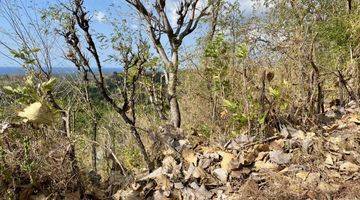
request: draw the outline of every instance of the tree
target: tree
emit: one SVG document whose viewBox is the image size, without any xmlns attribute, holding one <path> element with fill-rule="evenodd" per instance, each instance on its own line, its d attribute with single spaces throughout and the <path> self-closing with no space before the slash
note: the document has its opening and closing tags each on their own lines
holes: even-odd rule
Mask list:
<svg viewBox="0 0 360 200">
<path fill-rule="evenodd" d="M 176 26 L 174 27 L 171 23 L 169 15 L 166 11 L 166 0 L 156 0 L 152 1 L 153 5 L 149 8 L 146 7 L 145 1 L 139 0 L 126 0 L 131 6 L 135 8 L 145 22 L 149 37 L 152 42 L 154 47 L 165 65 L 167 86 L 167 94 L 170 107 L 171 123 L 176 127 L 181 127 L 181 116 L 177 90 L 179 65 L 179 50 L 186 36 L 190 34 L 198 27 L 200 20 L 206 16 L 209 8 L 213 3 L 212 0 L 201 9 L 200 0 L 188 0 L 180 1 L 176 14 L 177 14 Z M 166 40 L 170 45 L 169 51 L 166 50 L 165 40 L 161 37 L 164 33 L 166 36 Z"/>
<path fill-rule="evenodd" d="M 135 102 L 137 83 L 147 61 L 149 57 L 148 47 L 144 41 L 140 39 L 135 44 L 134 40 L 129 43 L 123 43 L 122 38 L 114 40 L 116 42 L 114 47 L 119 53 L 118 60 L 122 65 L 124 69 L 121 86 L 120 89 L 123 102 L 121 106 L 109 93 L 103 71 L 103 64 L 100 58 L 96 45 L 90 32 L 89 19 L 83 5 L 83 0 L 73 0 L 70 6 L 63 5 L 68 12 L 63 13 L 58 19 L 60 22 L 61 30 L 58 31 L 64 38 L 70 49 L 66 57 L 80 70 L 90 74 L 104 100 L 121 116 L 125 123 L 129 125 L 130 131 L 142 153 L 149 170 L 153 171 L 153 165 L 149 158 L 148 154 L 142 141 L 136 125 Z M 81 41 L 78 31 L 82 31 L 87 46 L 87 50 L 95 61 L 95 64 L 98 74 L 96 74 L 92 64 L 81 47 Z"/>
</svg>

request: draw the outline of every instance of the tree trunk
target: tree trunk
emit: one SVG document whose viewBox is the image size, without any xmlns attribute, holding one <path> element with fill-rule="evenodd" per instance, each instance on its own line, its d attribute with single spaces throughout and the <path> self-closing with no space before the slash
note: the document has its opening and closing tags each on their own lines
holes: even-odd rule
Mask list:
<svg viewBox="0 0 360 200">
<path fill-rule="evenodd" d="M 97 119 L 94 119 L 93 123 L 92 126 L 93 124 L 92 131 L 92 138 L 93 142 L 92 147 L 92 167 L 95 172 L 97 172 L 97 152 L 96 148 L 97 134 L 97 127 L 98 127 L 97 123 Z"/>
<path fill-rule="evenodd" d="M 135 139 L 137 143 L 137 145 L 138 145 L 143 156 L 149 170 L 151 173 L 154 169 L 154 168 L 153 164 L 148 155 L 145 149 L 145 147 L 142 141 L 141 142 L 141 138 L 135 126 L 131 126 L 131 133 Z"/>
<path fill-rule="evenodd" d="M 347 0 L 348 4 L 348 12 L 351 13 L 352 9 L 352 0 Z"/>
<path fill-rule="evenodd" d="M 340 102 L 340 107 L 343 107 L 345 103 L 344 102 L 344 89 L 343 80 L 342 82 L 340 72 L 339 70 L 338 85 L 339 98 Z"/>
<path fill-rule="evenodd" d="M 170 109 L 171 118 L 171 122 L 175 127 L 179 128 L 181 125 L 181 118 L 179 105 L 178 101 L 176 87 L 177 83 L 177 73 L 175 72 L 170 72 L 169 75 L 168 94 Z"/>
<path fill-rule="evenodd" d="M 177 91 L 178 77 L 177 78 L 178 73 L 178 69 L 179 65 L 178 60 L 178 53 L 179 52 L 175 51 L 172 54 L 172 63 L 167 67 L 169 71 L 168 80 L 168 95 L 170 108 L 171 122 L 176 128 L 180 128 L 181 124 L 181 120 L 180 109 L 178 101 Z"/>
<path fill-rule="evenodd" d="M 167 120 L 167 118 L 165 114 L 164 109 L 163 103 L 161 98 L 159 99 L 158 97 L 156 88 L 154 84 L 156 83 L 152 83 L 152 84 L 149 88 L 145 86 L 145 88 L 149 94 L 149 99 L 154 108 L 157 113 L 159 118 L 162 120 Z M 160 92 L 162 92 L 161 89 Z M 154 79 L 153 81 L 155 81 Z"/>
<path fill-rule="evenodd" d="M 317 84 L 318 95 L 317 102 L 318 100 L 317 104 L 318 102 L 317 107 L 317 112 L 318 114 L 323 113 L 325 112 L 324 103 L 324 96 L 320 80 L 318 79 L 317 78 L 318 83 Z"/>
<path fill-rule="evenodd" d="M 266 102 L 266 70 L 263 70 L 262 76 L 261 78 L 261 82 L 260 97 L 259 101 L 260 101 L 261 110 L 261 114 L 264 114 L 266 110 L 265 106 Z"/>
<path fill-rule="evenodd" d="M 360 60 L 359 62 L 360 58 L 358 58 L 356 62 L 357 68 L 357 82 L 355 87 L 357 88 L 357 99 L 360 100 Z"/>
<path fill-rule="evenodd" d="M 76 159 L 75 145 L 71 143 L 70 146 L 70 147 L 67 153 L 71 166 L 71 172 L 73 177 L 75 177 L 77 187 L 78 191 L 79 189 L 80 199 L 83 199 L 84 198 L 85 190 L 81 177 L 80 173 L 80 169 L 79 169 L 77 160 Z M 65 111 L 67 112 L 64 112 L 66 116 L 63 120 L 66 122 L 66 137 L 70 140 L 71 135 L 70 124 L 70 116 L 69 111 Z"/>
</svg>

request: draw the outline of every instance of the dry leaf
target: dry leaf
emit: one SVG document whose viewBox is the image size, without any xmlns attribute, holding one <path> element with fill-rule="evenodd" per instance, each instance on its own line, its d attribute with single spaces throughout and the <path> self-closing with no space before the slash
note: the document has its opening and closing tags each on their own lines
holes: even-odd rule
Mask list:
<svg viewBox="0 0 360 200">
<path fill-rule="evenodd" d="M 30 122 L 42 124 L 50 124 L 52 121 L 52 113 L 49 108 L 45 105 L 39 102 L 34 102 L 36 103 L 31 104 L 25 108 L 24 109 L 24 110 L 18 113 L 18 116 L 26 119 L 22 120 L 25 122 Z"/>
<path fill-rule="evenodd" d="M 295 132 L 291 133 L 291 137 L 295 139 L 300 139 L 301 140 L 305 139 L 305 133 L 301 130 L 296 130 Z"/>
<path fill-rule="evenodd" d="M 213 172 L 217 179 L 218 178 L 220 181 L 225 182 L 227 181 L 228 173 L 225 169 L 221 168 L 218 168 L 213 171 Z"/>
<path fill-rule="evenodd" d="M 200 167 L 196 167 L 193 172 L 192 175 L 194 178 L 205 178 L 206 176 L 206 172 Z"/>
<path fill-rule="evenodd" d="M 153 179 L 162 175 L 163 175 L 163 167 L 160 167 L 158 168 L 151 173 L 139 180 L 141 180 L 141 181 L 149 179 Z"/>
<path fill-rule="evenodd" d="M 256 158 L 255 161 L 259 161 L 264 159 L 268 154 L 268 152 L 260 152 Z"/>
<path fill-rule="evenodd" d="M 340 165 L 340 171 L 352 172 L 356 172 L 360 170 L 359 169 L 360 167 L 357 165 L 347 161 L 345 162 L 344 163 Z"/>
<path fill-rule="evenodd" d="M 303 171 L 301 171 L 297 173 L 296 176 L 297 177 L 303 180 L 304 182 L 306 180 L 309 175 L 309 172 Z"/>
<path fill-rule="evenodd" d="M 190 149 L 185 149 L 182 151 L 182 155 L 186 162 L 187 161 L 188 163 L 192 163 L 192 164 L 196 165 L 198 159 L 194 151 Z"/>
<path fill-rule="evenodd" d="M 331 178 L 341 178 L 341 176 L 339 172 L 335 171 L 330 171 L 326 174 Z"/>
<path fill-rule="evenodd" d="M 277 164 L 263 161 L 256 161 L 255 164 L 255 170 L 259 171 L 264 170 L 276 170 L 278 169 L 278 165 Z"/>
<path fill-rule="evenodd" d="M 329 154 L 326 154 L 325 164 L 328 165 L 333 165 L 334 164 L 333 160 L 331 156 L 331 154 L 327 153 Z"/>
<path fill-rule="evenodd" d="M 284 148 L 285 144 L 285 140 L 283 139 L 277 139 L 279 140 L 275 140 L 270 143 L 270 150 L 282 150 Z"/>
<path fill-rule="evenodd" d="M 116 200 L 135 200 L 140 199 L 140 193 L 129 188 L 125 190 L 120 190 L 116 192 L 113 196 L 113 199 Z"/>
<path fill-rule="evenodd" d="M 222 169 L 227 170 L 225 171 L 230 172 L 233 167 L 232 164 L 232 162 L 235 157 L 233 154 L 221 151 L 218 153 L 222 156 L 222 160 L 220 164 Z"/>
<path fill-rule="evenodd" d="M 340 188 L 340 186 L 335 184 L 331 184 L 324 182 L 320 182 L 317 187 L 317 189 L 321 191 L 321 192 L 328 193 L 333 193 L 337 192 Z"/>
<path fill-rule="evenodd" d="M 320 180 L 320 173 L 318 173 L 312 172 L 314 173 L 309 173 L 308 178 L 307 176 L 306 182 L 312 184 L 318 183 Z"/>
<path fill-rule="evenodd" d="M 291 159 L 292 155 L 290 154 L 284 153 L 281 151 L 271 151 L 270 153 L 269 151 L 270 159 L 271 161 L 277 164 L 281 165 L 289 163 Z"/>
<path fill-rule="evenodd" d="M 161 187 L 161 189 L 165 191 L 169 190 L 171 189 L 173 185 L 167 176 L 163 175 L 161 175 L 157 177 L 156 176 L 155 180 L 159 187 L 160 185 Z"/>
</svg>

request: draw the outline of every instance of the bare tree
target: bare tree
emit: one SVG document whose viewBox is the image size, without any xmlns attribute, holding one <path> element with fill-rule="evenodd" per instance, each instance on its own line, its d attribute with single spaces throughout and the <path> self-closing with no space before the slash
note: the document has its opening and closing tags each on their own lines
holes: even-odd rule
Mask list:
<svg viewBox="0 0 360 200">
<path fill-rule="evenodd" d="M 177 14 L 177 24 L 175 27 L 171 24 L 169 16 L 166 10 L 166 0 L 157 0 L 151 1 L 154 3 L 150 9 L 146 7 L 145 1 L 139 0 L 126 0 L 130 5 L 136 9 L 147 25 L 147 30 L 154 47 L 165 65 L 167 85 L 167 94 L 170 107 L 171 123 L 176 127 L 181 127 L 181 117 L 177 93 L 179 62 L 179 49 L 183 42 L 185 37 L 192 33 L 197 28 L 200 21 L 203 17 L 207 15 L 207 12 L 212 3 L 211 1 L 206 5 L 201 8 L 201 0 L 183 0 L 179 1 L 179 6 L 176 12 Z M 161 37 L 165 34 L 166 36 L 166 40 L 170 45 L 169 53 L 166 49 L 165 40 Z"/>
<path fill-rule="evenodd" d="M 143 41 L 139 41 L 137 44 L 136 51 L 132 48 L 131 44 L 119 47 L 116 48 L 120 53 L 119 60 L 122 64 L 124 69 L 123 83 L 120 88 L 123 102 L 121 105 L 114 99 L 107 89 L 105 78 L 103 71 L 103 64 L 101 60 L 95 43 L 91 34 L 90 35 L 89 19 L 83 5 L 83 0 L 73 0 L 70 7 L 65 5 L 64 6 L 70 13 L 70 15 L 66 15 L 66 21 L 59 33 L 63 36 L 71 49 L 68 54 L 67 57 L 76 67 L 84 72 L 88 72 L 91 76 L 102 96 L 105 101 L 110 104 L 113 109 L 121 116 L 125 123 L 129 125 L 130 131 L 141 151 L 149 170 L 152 171 L 153 167 L 152 163 L 149 158 L 148 154 L 142 141 L 136 125 L 135 104 L 136 88 L 137 82 L 144 68 L 148 53 L 146 53 L 147 47 Z M 95 71 L 81 46 L 81 39 L 78 33 L 78 28 L 82 31 L 87 46 L 87 50 L 95 61 L 97 73 Z M 130 75 L 129 70 L 132 69 L 136 69 L 135 75 Z"/>
</svg>

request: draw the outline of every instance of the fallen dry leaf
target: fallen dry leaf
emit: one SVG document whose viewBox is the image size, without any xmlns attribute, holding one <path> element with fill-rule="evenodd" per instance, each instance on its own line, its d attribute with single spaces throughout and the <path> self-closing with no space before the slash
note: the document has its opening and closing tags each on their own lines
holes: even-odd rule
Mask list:
<svg viewBox="0 0 360 200">
<path fill-rule="evenodd" d="M 307 176 L 306 182 L 310 184 L 315 184 L 319 182 L 320 180 L 320 175 L 321 177 L 320 173 L 316 172 L 311 172 L 313 173 L 309 173 L 308 178 Z"/>
<path fill-rule="evenodd" d="M 218 178 L 220 181 L 225 182 L 227 181 L 228 173 L 225 169 L 222 168 L 218 168 L 213 171 L 213 172 L 216 178 Z"/>
<path fill-rule="evenodd" d="M 286 164 L 290 162 L 292 155 L 287 153 L 283 153 L 282 151 L 271 151 L 269 152 L 270 160 L 273 162 L 280 165 Z"/>
<path fill-rule="evenodd" d="M 301 171 L 297 173 L 296 176 L 297 177 L 304 181 L 306 180 L 309 175 L 309 172 L 303 171 Z"/>
<path fill-rule="evenodd" d="M 334 164 L 331 154 L 327 153 L 329 154 L 326 154 L 325 164 L 328 165 L 334 165 Z"/>
<path fill-rule="evenodd" d="M 222 156 L 222 160 L 220 164 L 222 169 L 227 170 L 225 171 L 230 172 L 233 167 L 232 162 L 234 158 L 235 160 L 235 156 L 233 154 L 222 151 L 221 151 L 218 153 Z"/>
<path fill-rule="evenodd" d="M 340 186 L 335 184 L 331 184 L 324 182 L 320 182 L 317 187 L 317 189 L 321 191 L 321 192 L 328 193 L 333 193 L 337 192 L 340 188 Z"/>
<path fill-rule="evenodd" d="M 345 162 L 344 163 L 340 165 L 340 171 L 352 172 L 356 172 L 360 170 L 359 169 L 360 167 L 357 165 L 347 161 Z"/>
<path fill-rule="evenodd" d="M 263 161 L 256 161 L 254 167 L 256 168 L 254 169 L 258 171 L 267 170 L 276 170 L 278 169 L 278 165 L 277 164 Z"/>
<path fill-rule="evenodd" d="M 196 165 L 198 159 L 194 151 L 190 149 L 185 149 L 182 151 L 182 155 L 185 161 L 189 162 L 187 163 L 191 163 L 195 165 Z"/>
</svg>

